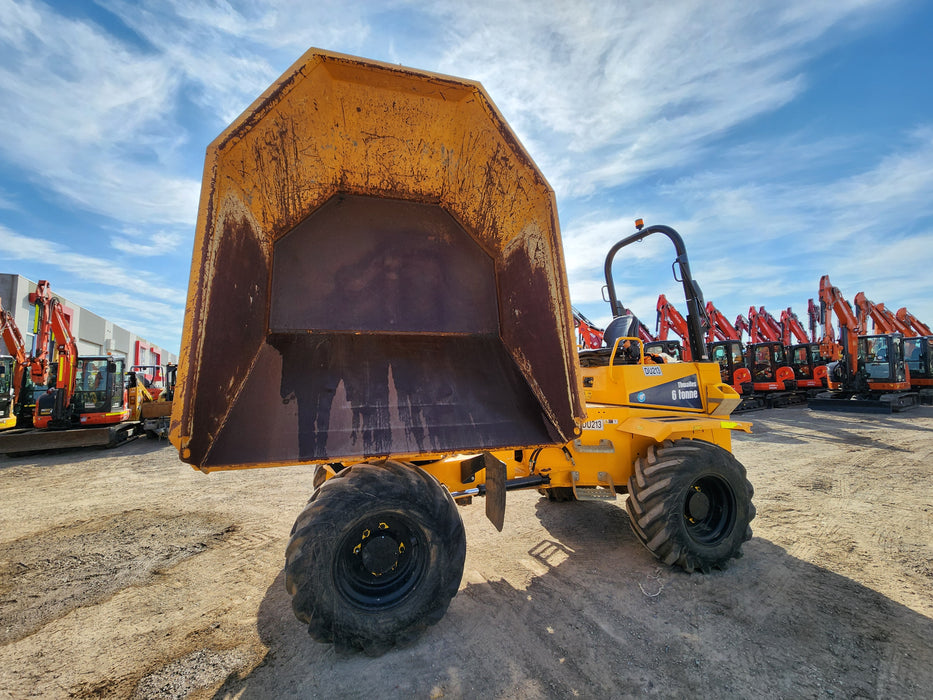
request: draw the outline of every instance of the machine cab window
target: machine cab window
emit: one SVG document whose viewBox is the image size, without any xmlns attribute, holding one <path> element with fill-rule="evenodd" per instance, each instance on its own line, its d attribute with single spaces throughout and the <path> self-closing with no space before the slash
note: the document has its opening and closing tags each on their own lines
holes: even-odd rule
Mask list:
<svg viewBox="0 0 933 700">
<path fill-rule="evenodd" d="M 870 379 L 883 379 L 891 376 L 892 359 L 898 348 L 894 347 L 893 342 L 897 339 L 886 336 L 869 336 L 860 339 L 859 350 L 859 360 L 867 372 Z"/>
<path fill-rule="evenodd" d="M 124 380 L 124 360 L 106 357 L 97 358 L 80 358 L 77 365 L 75 399 L 79 412 L 105 412 L 122 407 L 122 396 Z"/>
</svg>

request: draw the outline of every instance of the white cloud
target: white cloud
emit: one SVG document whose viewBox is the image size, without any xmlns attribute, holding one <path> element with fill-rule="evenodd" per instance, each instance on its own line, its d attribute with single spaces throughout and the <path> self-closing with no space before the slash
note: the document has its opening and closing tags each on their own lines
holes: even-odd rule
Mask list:
<svg viewBox="0 0 933 700">
<path fill-rule="evenodd" d="M 181 243 L 187 239 L 186 233 L 164 230 L 147 231 L 126 227 L 117 235 L 111 235 L 110 244 L 114 249 L 128 254 L 134 258 L 143 258 L 168 255 L 176 251 Z"/>
<path fill-rule="evenodd" d="M 756 116 L 771 111 L 798 96 L 805 85 L 801 72 L 804 62 L 834 42 L 833 31 L 854 17 L 869 15 L 873 7 L 884 8 L 887 2 L 789 3 L 706 2 L 693 0 L 660 3 L 596 2 L 503 3 L 493 0 L 466 3 L 450 1 L 432 4 L 450 46 L 440 66 L 441 70 L 480 79 L 561 194 L 582 195 L 640 178 L 646 174 L 696 160 L 707 150 L 711 139 Z"/>
<path fill-rule="evenodd" d="M 32 236 L 24 236 L 0 225 L 0 257 L 9 261 L 21 261 L 40 265 L 54 285 L 54 291 L 91 310 L 170 349 L 178 347 L 186 295 L 185 291 L 168 285 L 159 271 L 138 265 L 123 267 L 115 264 L 112 259 L 76 252 L 63 243 Z M 67 283 L 61 285 L 56 282 L 57 277 L 67 279 Z"/>
<path fill-rule="evenodd" d="M 63 196 L 82 209 L 122 220 L 141 222 L 193 222 L 199 189 L 196 180 L 172 173 L 164 160 L 183 143 L 183 137 L 171 123 L 177 82 L 168 66 L 159 58 L 132 51 L 94 25 L 62 17 L 45 6 L 32 2 L 17 4 L 4 0 L 0 5 L 5 29 L 0 36 L 0 154 L 27 173 L 36 185 Z"/>
<path fill-rule="evenodd" d="M 692 266 L 707 299 L 713 301 L 731 319 L 751 306 L 765 305 L 771 312 L 792 306 L 799 315 L 806 309 L 807 299 L 817 297 L 820 276 L 828 273 L 850 301 L 860 291 L 894 309 L 905 305 L 922 320 L 933 319 L 933 281 L 928 273 L 933 263 L 933 152 L 933 130 L 921 126 L 908 135 L 899 146 L 862 170 L 815 183 L 806 177 L 807 168 L 835 152 L 842 143 L 815 144 L 809 156 L 801 151 L 787 161 L 758 159 L 756 149 L 748 149 L 749 162 L 739 164 L 735 171 L 705 172 L 666 186 L 664 197 L 678 202 L 690 215 L 683 220 L 671 222 L 686 239 Z M 633 269 L 636 278 L 649 287 L 657 282 Z M 593 230 L 615 226 L 615 219 L 608 218 L 606 224 L 588 223 Z"/>
<path fill-rule="evenodd" d="M 153 46 L 162 61 L 190 90 L 191 98 L 222 126 L 236 118 L 288 65 L 287 61 L 295 60 L 311 46 L 347 51 L 362 47 L 370 30 L 364 17 L 373 10 L 368 4 L 326 1 L 313 2 L 203 2 L 199 0 L 144 1 L 102 0 L 102 4 Z M 269 60 L 280 57 L 286 62 L 275 67 Z"/>
</svg>

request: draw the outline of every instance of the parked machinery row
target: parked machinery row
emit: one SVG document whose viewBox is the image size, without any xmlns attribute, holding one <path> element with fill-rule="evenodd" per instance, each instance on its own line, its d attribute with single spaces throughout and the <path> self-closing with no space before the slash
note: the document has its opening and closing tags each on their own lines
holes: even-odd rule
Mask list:
<svg viewBox="0 0 933 700">
<path fill-rule="evenodd" d="M 904 307 L 893 313 L 883 305 L 871 302 L 862 291 L 855 296 L 855 310 L 825 275 L 820 282 L 819 303 L 808 300 L 808 332 L 790 307 L 782 311 L 778 320 L 763 307 L 750 306 L 747 316 L 740 314 L 732 324 L 711 301 L 705 304 L 706 347 L 711 360 L 720 364 L 721 378 L 743 396 L 741 410 L 806 402 L 814 409 L 881 412 L 905 410 L 919 403 L 933 403 L 933 332 Z M 645 336 L 645 353 L 663 351 L 666 358 L 690 361 L 691 353 L 685 340 L 686 321 L 664 295 L 658 297 L 656 332 Z M 598 338 L 601 343 L 601 331 L 589 320 L 585 321 L 591 349 Z M 834 318 L 839 329 L 838 342 L 833 322 Z"/>
<path fill-rule="evenodd" d="M 28 349 L 12 315 L 0 308 L 0 328 L 5 345 L 12 354 L 0 360 L 0 447 L 0 454 L 97 445 L 114 445 L 142 432 L 153 435 L 166 435 L 168 428 L 175 366 L 127 366 L 126 358 L 109 355 L 80 356 L 70 323 L 59 299 L 52 295 L 48 281 L 42 279 L 28 298 L 35 308 L 35 339 L 32 350 Z"/>
</svg>

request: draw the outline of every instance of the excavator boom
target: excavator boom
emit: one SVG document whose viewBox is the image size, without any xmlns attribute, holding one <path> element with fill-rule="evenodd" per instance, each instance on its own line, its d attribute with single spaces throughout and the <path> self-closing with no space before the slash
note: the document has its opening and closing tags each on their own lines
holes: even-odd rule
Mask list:
<svg viewBox="0 0 933 700">
<path fill-rule="evenodd" d="M 898 320 L 911 330 L 911 335 L 918 337 L 922 337 L 933 336 L 933 329 L 923 323 L 909 312 L 906 307 L 899 308 L 895 315 Z"/>
</svg>

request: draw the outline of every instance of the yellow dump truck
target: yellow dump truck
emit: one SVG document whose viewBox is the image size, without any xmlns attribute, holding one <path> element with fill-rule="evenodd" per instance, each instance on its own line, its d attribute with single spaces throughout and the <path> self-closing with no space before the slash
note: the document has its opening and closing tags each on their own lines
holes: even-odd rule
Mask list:
<svg viewBox="0 0 933 700">
<path fill-rule="evenodd" d="M 730 449 L 730 431 L 749 427 L 728 419 L 739 398 L 710 363 L 657 364 L 645 354 L 615 296 L 611 273 L 613 255 L 627 244 L 659 232 L 674 241 L 700 359 L 702 306 L 679 235 L 663 226 L 643 228 L 611 249 L 605 265 L 615 315 L 608 348 L 577 355 L 554 193 L 481 86 L 476 82 L 310 49 L 208 147 L 170 433 L 182 459 L 201 471 L 306 464 L 319 464 L 311 499 L 296 521 L 286 553 L 286 584 L 297 616 L 315 639 L 377 652 L 413 636 L 442 617 L 460 584 L 467 542 L 456 505 L 485 495 L 487 515 L 501 530 L 507 490 L 532 487 L 557 500 L 612 497 L 626 492 L 634 532 L 656 556 L 689 570 L 723 566 L 750 536 L 751 487 Z"/>
</svg>

